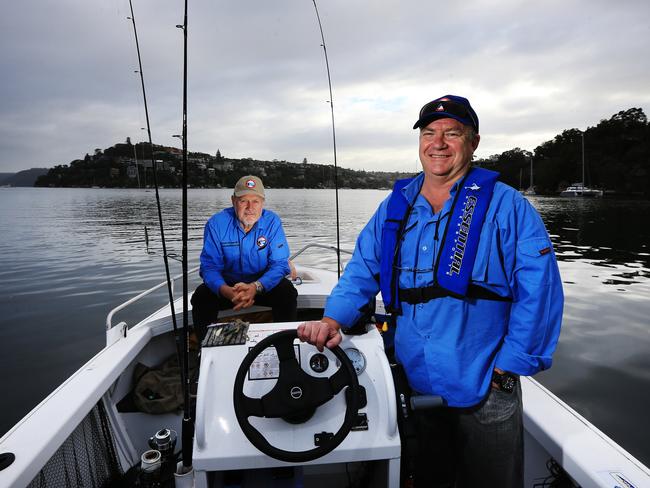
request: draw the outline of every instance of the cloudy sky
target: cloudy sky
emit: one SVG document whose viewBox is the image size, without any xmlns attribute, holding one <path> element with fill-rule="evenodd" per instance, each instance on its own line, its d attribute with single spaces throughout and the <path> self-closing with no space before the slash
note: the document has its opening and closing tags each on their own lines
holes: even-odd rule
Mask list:
<svg viewBox="0 0 650 488">
<path fill-rule="evenodd" d="M 517 147 L 530 150 L 567 128 L 583 129 L 632 106 L 650 111 L 650 1 L 646 0 L 565 0 L 523 1 L 319 0 L 318 6 L 324 30 L 332 77 L 339 166 L 358 169 L 413 171 L 417 164 L 417 134 L 411 128 L 421 105 L 445 93 L 468 96 L 480 117 L 482 141 L 476 155 L 484 157 Z M 5 3 L 0 21 L 0 69 L 2 97 L 0 108 L 0 173 L 65 163 L 126 139 L 145 140 L 145 121 L 133 33 L 128 0 L 26 0 Z M 333 159 L 328 86 L 320 33 L 312 0 L 189 0 L 189 84 L 188 149 L 233 157 L 331 163 Z M 183 20 L 183 0 L 133 0 L 143 63 L 154 143 L 178 146 L 182 117 L 182 32 L 174 26 Z"/>
</svg>

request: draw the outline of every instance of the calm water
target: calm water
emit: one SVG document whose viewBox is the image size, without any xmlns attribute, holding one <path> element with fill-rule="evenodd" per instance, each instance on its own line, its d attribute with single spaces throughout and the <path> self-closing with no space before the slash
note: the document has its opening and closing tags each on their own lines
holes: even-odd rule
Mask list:
<svg viewBox="0 0 650 488">
<path fill-rule="evenodd" d="M 141 190 L 0 188 L 0 389 L 2 396 L 1 435 L 103 346 L 105 317 L 111 308 L 164 279 L 154 192 Z M 553 368 L 537 376 L 539 380 L 637 457 L 650 466 L 649 422 L 647 416 L 650 407 L 650 230 L 647 225 L 650 202 L 594 200 L 589 201 L 531 197 L 546 223 L 559 256 L 566 297 L 563 329 Z M 334 192 L 330 190 L 268 190 L 268 207 L 281 213 L 292 251 L 309 241 L 335 245 Z M 345 190 L 340 191 L 341 247 L 352 248 L 357 234 L 385 195 L 387 191 Z M 189 190 L 190 266 L 196 265 L 201 245 L 203 224 L 210 215 L 230 204 L 230 190 Z M 169 252 L 180 253 L 180 190 L 161 190 Z M 116 317 L 133 323 L 164 302 L 164 293 L 151 298 L 130 314 Z M 301 263 L 336 269 L 335 254 L 320 255 L 314 250 L 300 258 Z M 180 273 L 180 264 L 172 260 L 173 274 Z M 145 241 L 144 226 L 149 228 L 149 249 Z"/>
</svg>

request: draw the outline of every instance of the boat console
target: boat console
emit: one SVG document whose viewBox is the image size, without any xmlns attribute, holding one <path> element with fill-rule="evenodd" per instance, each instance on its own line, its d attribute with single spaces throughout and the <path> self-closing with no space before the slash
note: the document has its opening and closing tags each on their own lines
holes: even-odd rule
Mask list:
<svg viewBox="0 0 650 488">
<path fill-rule="evenodd" d="M 228 486 L 227 477 L 235 473 L 239 475 L 238 487 L 273 486 L 261 473 L 293 466 L 296 483 L 275 486 L 339 486 L 348 484 L 347 476 L 354 470 L 354 463 L 373 462 L 373 471 L 380 473 L 376 486 L 398 487 L 399 482 L 400 443 L 396 417 L 395 391 L 381 336 L 373 325 L 362 335 L 345 335 L 339 348 L 321 351 L 296 339 L 296 323 L 251 324 L 245 332 L 245 341 L 212 341 L 221 345 L 202 348 L 197 401 L 193 461 L 196 487 Z M 229 327 L 229 334 L 241 337 L 240 331 Z"/>
</svg>

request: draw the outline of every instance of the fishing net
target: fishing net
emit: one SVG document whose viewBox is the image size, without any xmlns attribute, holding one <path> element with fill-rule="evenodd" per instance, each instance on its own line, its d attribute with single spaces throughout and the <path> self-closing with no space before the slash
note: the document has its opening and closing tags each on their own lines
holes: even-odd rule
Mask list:
<svg viewBox="0 0 650 488">
<path fill-rule="evenodd" d="M 28 486 L 28 488 L 49 488 L 72 487 L 95 488 L 106 487 L 117 480 L 122 476 L 122 471 L 117 458 L 112 429 L 102 402 L 100 401 L 91 411 L 64 442 Z"/>
</svg>

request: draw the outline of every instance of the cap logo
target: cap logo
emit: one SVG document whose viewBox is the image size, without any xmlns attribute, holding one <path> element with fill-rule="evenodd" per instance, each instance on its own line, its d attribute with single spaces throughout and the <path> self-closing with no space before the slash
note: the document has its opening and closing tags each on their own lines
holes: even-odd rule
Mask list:
<svg viewBox="0 0 650 488">
<path fill-rule="evenodd" d="M 437 112 L 441 112 L 445 110 L 442 104 L 439 104 L 435 110 Z"/>
<path fill-rule="evenodd" d="M 259 249 L 263 249 L 267 245 L 267 241 L 266 237 L 262 236 L 261 236 L 257 239 L 256 243 Z"/>
<path fill-rule="evenodd" d="M 256 184 L 254 180 L 250 179 L 245 182 L 247 183 L 245 183 L 248 188 L 255 188 Z"/>
</svg>

